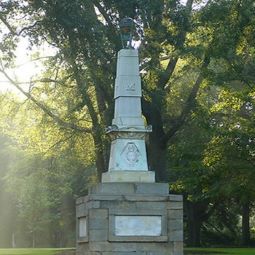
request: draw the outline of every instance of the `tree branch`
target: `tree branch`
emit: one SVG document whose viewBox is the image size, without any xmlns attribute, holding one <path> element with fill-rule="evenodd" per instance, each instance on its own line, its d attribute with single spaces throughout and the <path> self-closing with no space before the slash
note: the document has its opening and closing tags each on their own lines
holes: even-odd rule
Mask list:
<svg viewBox="0 0 255 255">
<path fill-rule="evenodd" d="M 24 95 L 34 103 L 45 113 L 52 118 L 54 122 L 67 129 L 72 129 L 81 132 L 87 133 L 91 133 L 93 131 L 89 128 L 86 128 L 78 126 L 72 123 L 67 122 L 63 120 L 60 118 L 55 114 L 45 105 L 37 100 L 29 93 L 28 93 L 22 89 L 17 82 L 12 79 L 4 70 L 5 69 L 0 69 L 0 72 L 7 78 L 10 83 L 14 86 Z"/>
<path fill-rule="evenodd" d="M 73 132 L 70 136 L 66 137 L 63 138 L 59 140 L 47 149 L 45 153 L 43 154 L 45 154 L 52 149 L 58 145 L 67 141 L 72 138 L 75 134 Z"/>
<path fill-rule="evenodd" d="M 94 5 L 95 5 L 106 21 L 112 34 L 109 37 L 108 35 L 109 40 L 113 42 L 116 46 L 116 51 L 118 47 L 118 41 L 120 45 L 120 43 L 118 39 L 118 37 L 116 33 L 116 29 L 113 24 L 112 21 L 107 13 L 103 7 L 98 0 L 91 0 Z M 114 37 L 114 40 L 111 39 Z M 113 35 L 115 36 L 112 36 Z"/>
<path fill-rule="evenodd" d="M 173 73 L 179 58 L 180 57 L 174 57 L 170 59 L 166 68 L 164 72 L 161 76 L 159 80 L 159 85 L 162 89 L 164 88 L 168 88 L 169 90 L 169 86 L 167 87 L 166 85 Z M 182 48 L 184 44 L 186 39 L 187 31 L 184 30 L 179 33 L 179 38 L 178 42 L 176 46 L 179 48 Z M 191 11 L 192 11 L 192 7 L 194 0 L 188 0 L 186 4 L 186 9 L 188 20 L 190 19 Z"/>
<path fill-rule="evenodd" d="M 17 35 L 16 31 L 12 28 L 10 24 L 5 20 L 1 14 L 0 15 L 0 19 L 9 30 L 13 35 Z"/>
<path fill-rule="evenodd" d="M 5 25 L 13 35 L 20 36 L 22 33 L 23 32 L 26 30 L 30 29 L 34 27 L 40 23 L 40 21 L 36 21 L 31 25 L 24 27 L 18 32 L 15 30 L 3 16 L 3 15 L 0 14 L 0 19 Z"/>
<path fill-rule="evenodd" d="M 205 68 L 209 65 L 210 61 L 210 57 L 206 56 L 205 56 L 201 69 L 202 70 L 198 76 L 198 77 L 191 91 L 180 116 L 176 118 L 173 125 L 172 126 L 161 139 L 163 144 L 166 144 L 169 140 L 179 129 L 185 122 L 190 113 L 195 106 L 196 98 L 198 91 L 203 80 L 204 79 L 203 70 Z"/>
</svg>

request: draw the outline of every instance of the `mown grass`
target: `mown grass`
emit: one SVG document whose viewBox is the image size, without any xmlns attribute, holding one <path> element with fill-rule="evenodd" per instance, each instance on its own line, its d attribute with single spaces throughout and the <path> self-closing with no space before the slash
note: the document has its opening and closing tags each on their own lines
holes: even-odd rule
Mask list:
<svg viewBox="0 0 255 255">
<path fill-rule="evenodd" d="M 186 248 L 184 254 L 187 255 L 255 255 L 255 248 Z M 25 249 L 0 249 L 0 255 L 57 255 L 68 251 L 74 250 L 72 249 L 65 249 L 43 248 L 27 249 L 23 248 Z"/>
<path fill-rule="evenodd" d="M 186 248 L 184 254 L 187 255 L 255 255 L 255 248 Z"/>
<path fill-rule="evenodd" d="M 63 249 L 45 248 L 37 248 L 33 249 L 29 248 L 23 248 L 21 249 L 0 249 L 0 255 L 54 255 L 61 254 L 62 252 L 70 250 L 71 249 Z"/>
</svg>

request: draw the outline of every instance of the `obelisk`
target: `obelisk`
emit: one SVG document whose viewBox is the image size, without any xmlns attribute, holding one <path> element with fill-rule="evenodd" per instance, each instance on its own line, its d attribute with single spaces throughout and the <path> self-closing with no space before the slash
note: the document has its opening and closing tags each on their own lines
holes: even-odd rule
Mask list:
<svg viewBox="0 0 255 255">
<path fill-rule="evenodd" d="M 148 170 L 147 156 L 146 152 L 145 139 L 148 132 L 151 132 L 151 127 L 145 126 L 145 122 L 142 116 L 141 105 L 141 79 L 139 73 L 139 68 L 138 51 L 135 49 L 123 49 L 118 52 L 117 67 L 117 74 L 115 82 L 115 94 L 114 92 L 115 107 L 114 118 L 111 125 L 106 132 L 111 136 L 112 141 L 111 145 L 110 158 L 108 172 L 103 174 L 102 178 L 102 182 L 155 182 L 155 176 L 154 172 Z"/>
<path fill-rule="evenodd" d="M 102 175 L 102 182 L 91 188 L 87 196 L 77 199 L 76 204 L 77 232 L 77 255 L 183 255 L 183 210 L 182 195 L 169 195 L 169 185 L 165 183 L 155 183 L 155 176 L 153 171 L 148 171 L 145 137 L 152 129 L 146 126 L 141 109 L 141 80 L 139 74 L 138 50 L 132 48 L 132 30 L 133 20 L 126 17 L 120 24 L 123 48 L 118 53 L 114 98 L 115 102 L 115 111 L 112 126 L 108 127 L 107 132 L 112 138 L 108 171 Z"/>
</svg>

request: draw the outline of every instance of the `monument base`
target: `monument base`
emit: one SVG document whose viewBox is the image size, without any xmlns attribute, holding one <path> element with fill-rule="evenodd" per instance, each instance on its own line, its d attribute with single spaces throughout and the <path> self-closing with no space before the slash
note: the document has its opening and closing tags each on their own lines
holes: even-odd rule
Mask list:
<svg viewBox="0 0 255 255">
<path fill-rule="evenodd" d="M 91 188 L 87 196 L 77 199 L 76 206 L 77 228 L 77 255 L 175 255 L 183 255 L 183 208 L 182 195 L 168 195 L 168 184 L 152 183 L 102 183 Z"/>
<path fill-rule="evenodd" d="M 102 183 L 113 182 L 130 182 L 135 183 L 133 182 L 151 183 L 155 183 L 155 172 L 151 171 L 109 171 L 107 172 L 102 174 Z"/>
</svg>

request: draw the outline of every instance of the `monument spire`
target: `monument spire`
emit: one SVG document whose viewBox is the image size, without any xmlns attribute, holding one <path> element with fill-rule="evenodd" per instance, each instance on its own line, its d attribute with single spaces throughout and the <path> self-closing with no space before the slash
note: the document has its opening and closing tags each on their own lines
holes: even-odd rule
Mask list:
<svg viewBox="0 0 255 255">
<path fill-rule="evenodd" d="M 122 36 L 124 48 L 119 51 L 118 55 L 114 97 L 115 103 L 115 110 L 112 124 L 107 131 L 112 140 L 108 172 L 102 174 L 102 182 L 95 185 L 88 190 L 88 195 L 77 199 L 76 204 L 77 234 L 76 255 L 118 255 L 122 254 L 129 255 L 183 255 L 183 210 L 182 195 L 169 195 L 169 183 L 155 183 L 155 177 L 154 172 L 148 171 L 148 167 L 145 143 L 145 137 L 152 129 L 145 124 L 141 110 L 141 80 L 139 74 L 138 50 L 132 48 L 132 34 L 130 29 L 125 29 L 126 36 Z M 125 23 L 132 25 L 130 21 Z"/>
<path fill-rule="evenodd" d="M 141 88 L 141 79 L 139 73 L 139 65 L 138 50 L 133 48 L 132 47 L 132 38 L 134 26 L 133 20 L 130 18 L 125 18 L 120 22 L 121 36 L 123 48 L 118 52 L 117 67 L 114 96 L 115 104 L 114 117 L 112 121 L 112 126 L 108 127 L 107 132 L 112 139 L 108 172 L 102 175 L 102 182 L 155 182 L 155 173 L 151 171 L 148 171 L 148 167 L 145 140 L 147 134 L 152 131 L 150 126 L 146 126 L 142 115 L 141 104 L 142 91 Z"/>
</svg>

